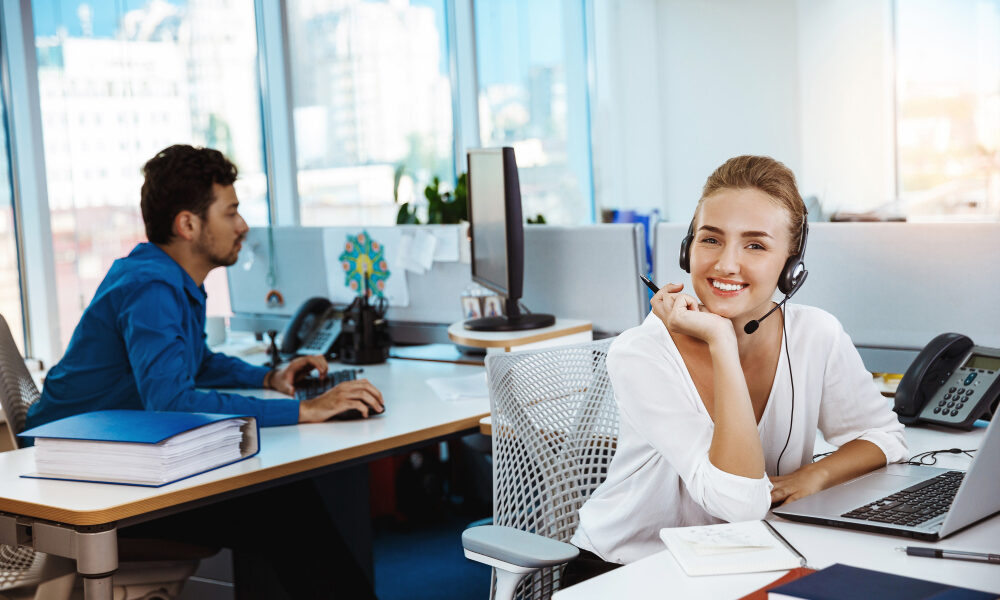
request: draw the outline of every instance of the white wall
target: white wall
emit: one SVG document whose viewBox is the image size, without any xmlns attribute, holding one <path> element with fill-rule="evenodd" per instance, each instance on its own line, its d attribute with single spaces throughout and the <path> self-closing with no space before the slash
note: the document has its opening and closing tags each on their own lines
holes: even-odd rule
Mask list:
<svg viewBox="0 0 1000 600">
<path fill-rule="evenodd" d="M 594 160 L 597 206 L 645 209 L 659 208 L 665 220 L 688 221 L 707 176 L 726 159 L 741 154 L 767 154 L 785 163 L 796 173 L 803 196 L 817 195 L 825 212 L 866 210 L 888 202 L 893 191 L 892 72 L 891 0 L 757 0 L 751 3 L 734 0 L 624 0 L 595 3 L 595 39 L 597 64 L 594 118 Z"/>
<path fill-rule="evenodd" d="M 595 187 L 595 202 L 599 220 L 601 208 L 647 209 L 661 206 L 661 200 L 665 197 L 664 152 L 662 141 L 663 104 L 659 68 L 661 51 L 657 17 L 659 1 L 655 0 L 617 0 L 612 2 L 602 1 L 594 2 L 593 37 L 592 44 L 595 62 L 595 92 L 592 99 L 593 164 Z"/>
<path fill-rule="evenodd" d="M 824 212 L 868 210 L 892 201 L 894 192 L 894 164 L 892 39 L 891 0 L 870 0 L 863 2 L 852 0 L 799 0 L 799 51 L 802 161 L 797 173 L 802 194 L 818 196 Z"/>
<path fill-rule="evenodd" d="M 706 177 L 729 157 L 744 154 L 764 154 L 779 159 L 796 172 L 801 168 L 800 144 L 799 77 L 797 58 L 798 39 L 796 1 L 789 0 L 689 2 L 684 0 L 665 0 L 659 4 L 658 20 L 661 40 L 660 65 L 664 91 L 662 130 L 665 162 L 663 166 L 666 181 L 665 216 L 671 220 L 689 221 Z"/>
</svg>

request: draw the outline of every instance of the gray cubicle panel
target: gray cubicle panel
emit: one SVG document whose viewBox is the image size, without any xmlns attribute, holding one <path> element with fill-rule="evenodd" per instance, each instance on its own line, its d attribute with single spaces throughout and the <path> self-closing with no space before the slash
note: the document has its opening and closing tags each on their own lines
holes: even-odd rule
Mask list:
<svg viewBox="0 0 1000 600">
<path fill-rule="evenodd" d="M 524 304 L 534 312 L 550 313 L 560 317 L 590 320 L 596 331 L 615 334 L 640 324 L 649 310 L 645 288 L 637 276 L 645 271 L 644 231 L 641 225 L 624 223 L 566 227 L 546 225 L 530 225 L 525 227 L 525 253 Z"/>
<path fill-rule="evenodd" d="M 531 311 L 552 313 L 560 317 L 590 320 L 597 331 L 615 334 L 639 324 L 649 310 L 645 292 L 638 279 L 638 272 L 646 270 L 643 264 L 643 231 L 640 224 L 609 224 L 575 227 L 525 226 L 525 254 L 524 303 Z M 262 329 L 263 318 L 274 317 L 286 320 L 305 299 L 329 294 L 323 248 L 323 227 L 275 227 L 269 240 L 268 228 L 261 227 L 250 230 L 237 263 L 228 269 L 232 313 L 242 319 L 243 328 Z M 410 327 L 447 325 L 462 319 L 461 294 L 472 285 L 470 263 L 435 261 L 431 269 L 423 273 L 406 272 L 409 306 L 391 306 L 386 316 L 394 326 L 405 324 Z M 271 242 L 275 264 L 276 289 L 285 297 L 283 307 L 269 307 L 266 302 Z M 447 341 L 446 334 L 429 332 L 422 334 L 403 333 L 407 341 Z M 408 233 L 424 226 L 402 225 L 396 228 Z M 270 328 L 280 328 L 280 321 L 272 321 Z M 379 227 L 366 227 L 374 235 Z"/>
<path fill-rule="evenodd" d="M 262 315 L 289 318 L 303 301 L 314 296 L 328 296 L 328 289 L 326 276 L 327 270 L 323 250 L 322 228 L 294 227 L 255 227 L 250 230 L 244 242 L 236 264 L 226 269 L 230 292 L 230 306 L 235 315 Z M 273 289 L 279 290 L 285 301 L 282 306 L 268 306 L 267 301 L 268 292 Z M 268 282 L 272 259 L 273 260 L 274 287 Z"/>
<path fill-rule="evenodd" d="M 533 312 L 551 313 L 559 317 L 590 320 L 596 331 L 615 334 L 640 324 L 648 310 L 644 289 L 638 279 L 642 263 L 643 231 L 641 225 L 628 224 L 563 227 L 547 225 L 526 225 L 524 234 L 525 258 L 522 302 Z M 468 263 L 435 263 L 431 270 L 421 275 L 407 274 L 410 299 L 410 307 L 392 307 L 388 314 L 390 321 L 417 323 L 449 324 L 462 319 L 460 300 L 461 293 L 472 284 L 471 267 Z"/>
<path fill-rule="evenodd" d="M 805 261 L 809 274 L 807 282 L 791 302 L 821 307 L 837 317 L 864 357 L 868 368 L 874 371 L 903 371 L 919 349 L 941 332 L 958 332 L 971 337 L 977 345 L 1000 347 L 1000 311 L 996 307 L 1000 292 L 1000 223 L 811 223 Z M 660 223 L 655 230 L 654 267 L 657 282 L 680 281 L 689 284 L 689 276 L 678 267 L 678 250 L 689 223 Z"/>
</svg>

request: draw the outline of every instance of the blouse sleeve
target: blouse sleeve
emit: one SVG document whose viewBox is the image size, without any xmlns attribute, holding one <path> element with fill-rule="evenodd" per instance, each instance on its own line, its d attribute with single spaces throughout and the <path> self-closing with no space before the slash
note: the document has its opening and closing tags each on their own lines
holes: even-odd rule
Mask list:
<svg viewBox="0 0 1000 600">
<path fill-rule="evenodd" d="M 722 471 L 710 462 L 708 455 L 715 426 L 708 414 L 692 403 L 701 399 L 693 398 L 685 388 L 684 367 L 662 346 L 646 335 L 617 340 L 611 349 L 607 361 L 609 373 L 622 418 L 675 469 L 681 478 L 691 497 L 709 514 L 726 521 L 758 520 L 765 516 L 770 507 L 770 492 L 773 487 L 767 477 L 752 479 Z"/>
<path fill-rule="evenodd" d="M 818 426 L 827 442 L 838 447 L 852 440 L 862 439 L 877 445 L 886 456 L 887 463 L 897 462 L 906 458 L 907 448 L 903 434 L 903 426 L 889 407 L 887 399 L 880 394 L 854 345 L 838 322 L 836 338 L 827 360 L 819 415 Z"/>
</svg>

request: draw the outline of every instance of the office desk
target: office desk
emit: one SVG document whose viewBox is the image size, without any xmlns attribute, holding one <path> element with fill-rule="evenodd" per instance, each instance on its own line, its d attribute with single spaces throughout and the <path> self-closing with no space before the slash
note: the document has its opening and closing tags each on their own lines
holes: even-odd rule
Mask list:
<svg viewBox="0 0 1000 600">
<path fill-rule="evenodd" d="M 766 519 L 807 558 L 810 567 L 820 569 L 839 563 L 1000 593 L 1000 566 L 988 564 L 907 556 L 894 548 L 909 545 L 928 546 L 995 553 L 1000 551 L 1000 514 L 933 544 L 906 538 L 790 522 L 770 514 Z M 783 575 L 786 571 L 716 576 L 692 577 L 685 574 L 667 549 L 636 562 L 554 594 L 552 600 L 585 600 L 615 597 L 634 599 L 651 598 L 692 598 L 735 599 L 766 585 Z M 985 433 L 982 427 L 969 432 L 908 427 L 905 431 L 911 455 L 928 450 L 958 447 L 965 449 L 978 447 Z M 938 467 L 966 469 L 972 460 L 964 455 L 939 455 Z M 818 443 L 816 453 L 833 449 Z"/>
<path fill-rule="evenodd" d="M 130 525 L 300 477 L 358 463 L 433 440 L 478 430 L 479 420 L 489 412 L 488 399 L 450 403 L 440 400 L 424 381 L 430 377 L 463 376 L 482 371 L 482 367 L 425 361 L 390 360 L 384 365 L 366 366 L 364 375 L 382 391 L 386 404 L 386 414 L 366 420 L 332 422 L 261 429 L 261 451 L 255 457 L 160 488 L 148 488 L 19 478 L 21 474 L 34 471 L 34 447 L 0 454 L 0 543 L 33 547 L 40 551 L 76 559 L 87 598 L 112 598 L 111 574 L 117 567 L 117 527 Z"/>
</svg>

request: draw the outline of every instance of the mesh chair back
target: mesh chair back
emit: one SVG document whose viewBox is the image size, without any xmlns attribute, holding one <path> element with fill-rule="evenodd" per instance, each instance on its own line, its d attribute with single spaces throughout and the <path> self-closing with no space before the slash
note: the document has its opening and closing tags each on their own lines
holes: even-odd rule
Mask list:
<svg viewBox="0 0 1000 600">
<path fill-rule="evenodd" d="M 0 315 L 0 406 L 3 410 L 14 445 L 18 448 L 22 447 L 16 435 L 25 429 L 26 419 L 28 408 L 41 397 L 39 392 L 15 343 L 5 319 Z"/>
<path fill-rule="evenodd" d="M 605 478 L 617 443 L 619 417 L 605 363 L 607 351 L 613 338 L 589 343 L 541 350 L 489 355 L 486 360 L 491 402 L 494 487 L 494 524 L 512 527 L 568 543 L 578 524 L 578 510 Z M 514 598 L 536 600 L 548 598 L 557 587 L 562 568 L 540 570 L 522 581 Z"/>
<path fill-rule="evenodd" d="M 0 406 L 3 410 L 15 448 L 21 446 L 16 434 L 24 430 L 28 406 L 38 400 L 40 395 L 17 347 L 4 317 L 0 314 Z M 43 564 L 42 555 L 35 553 L 31 548 L 18 548 L 0 544 L 0 590 L 16 587 L 29 582 L 37 581 Z"/>
</svg>

